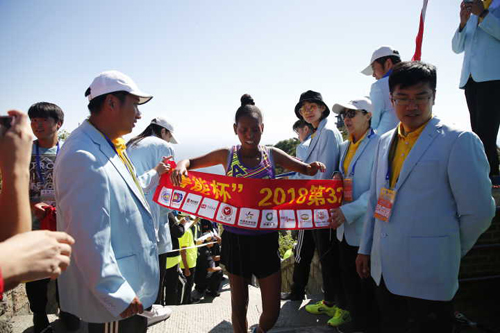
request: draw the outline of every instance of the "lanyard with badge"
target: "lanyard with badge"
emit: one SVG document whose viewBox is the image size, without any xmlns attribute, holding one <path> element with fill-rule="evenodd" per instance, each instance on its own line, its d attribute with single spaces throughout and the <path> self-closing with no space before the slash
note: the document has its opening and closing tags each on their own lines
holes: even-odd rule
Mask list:
<svg viewBox="0 0 500 333">
<path fill-rule="evenodd" d="M 391 168 L 392 159 L 394 158 L 394 154 L 396 150 L 397 141 L 390 147 L 388 168 L 386 176 L 386 186 L 381 188 L 377 204 L 374 215 L 375 218 L 385 222 L 389 222 L 389 220 L 396 195 L 396 190 L 390 188 Z"/>
<path fill-rule="evenodd" d="M 355 173 L 355 169 L 359 158 L 363 152 L 363 150 L 358 156 L 358 157 L 354 163 L 352 168 L 351 171 L 347 177 L 343 177 L 343 202 L 351 202 L 354 200 L 353 195 L 353 180 Z M 370 129 L 370 133 L 367 138 L 370 139 L 374 134 L 374 133 L 373 129 Z M 349 150 L 346 150 L 346 155 L 348 151 Z M 340 167 L 341 171 L 343 171 L 342 167 L 341 169 Z M 364 150 L 366 147 L 365 145 Z"/>
<path fill-rule="evenodd" d="M 45 184 L 45 179 L 42 172 L 40 153 L 40 149 L 38 141 L 35 141 L 36 152 L 35 156 L 36 162 L 36 172 L 39 180 L 44 186 Z M 55 193 L 54 189 L 41 189 L 40 192 L 40 201 L 48 203 L 56 201 L 55 200 Z M 60 149 L 59 142 L 57 142 L 56 159 Z"/>
</svg>

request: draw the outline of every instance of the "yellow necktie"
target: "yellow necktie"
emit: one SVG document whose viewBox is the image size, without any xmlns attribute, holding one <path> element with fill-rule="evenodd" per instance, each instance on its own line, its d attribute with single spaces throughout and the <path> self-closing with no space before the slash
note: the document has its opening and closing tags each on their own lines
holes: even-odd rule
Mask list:
<svg viewBox="0 0 500 333">
<path fill-rule="evenodd" d="M 140 185 L 138 180 L 135 174 L 132 162 L 129 159 L 126 153 L 126 148 L 125 140 L 122 138 L 118 138 L 112 141 L 112 142 L 119 156 L 125 165 L 127 169 L 131 175 L 135 183 L 143 197 L 144 197 L 143 189 Z"/>
</svg>

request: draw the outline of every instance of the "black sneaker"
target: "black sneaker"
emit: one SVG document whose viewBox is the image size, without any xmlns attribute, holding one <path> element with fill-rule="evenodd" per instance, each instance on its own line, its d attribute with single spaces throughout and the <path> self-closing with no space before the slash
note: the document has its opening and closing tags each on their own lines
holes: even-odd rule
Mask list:
<svg viewBox="0 0 500 333">
<path fill-rule="evenodd" d="M 359 328 L 351 321 L 336 327 L 338 332 L 339 333 L 364 333 L 367 331 Z"/>
<path fill-rule="evenodd" d="M 34 313 L 33 318 L 34 329 L 34 333 L 43 333 L 41 332 L 47 333 L 51 333 L 53 332 L 52 327 L 51 327 L 47 316 L 45 313 L 41 314 Z"/>
<path fill-rule="evenodd" d="M 289 293 L 281 293 L 281 300 L 299 301 L 300 301 L 304 300 L 305 296 L 304 294 L 299 294 L 291 292 Z"/>
<path fill-rule="evenodd" d="M 80 319 L 76 316 L 70 313 L 62 311 L 60 311 L 59 318 L 64 325 L 67 330 L 70 331 L 75 331 L 79 329 L 80 325 Z"/>
</svg>

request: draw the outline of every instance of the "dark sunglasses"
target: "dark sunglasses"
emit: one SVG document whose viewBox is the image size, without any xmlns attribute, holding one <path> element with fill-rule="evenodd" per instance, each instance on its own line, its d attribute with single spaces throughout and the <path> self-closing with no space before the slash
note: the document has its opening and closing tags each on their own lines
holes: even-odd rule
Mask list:
<svg viewBox="0 0 500 333">
<path fill-rule="evenodd" d="M 340 112 L 339 116 L 343 119 L 348 118 L 353 118 L 356 116 L 357 112 L 357 111 L 361 111 L 364 115 L 365 114 L 368 112 L 365 110 L 360 110 L 348 109 L 343 110 L 345 111 Z"/>
</svg>

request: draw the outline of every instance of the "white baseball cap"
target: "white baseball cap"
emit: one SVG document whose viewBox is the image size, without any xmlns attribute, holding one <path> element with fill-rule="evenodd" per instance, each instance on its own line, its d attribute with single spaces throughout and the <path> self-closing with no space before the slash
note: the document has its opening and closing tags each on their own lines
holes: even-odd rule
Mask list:
<svg viewBox="0 0 500 333">
<path fill-rule="evenodd" d="M 125 91 L 135 96 L 139 97 L 139 104 L 144 104 L 151 100 L 153 96 L 140 90 L 134 81 L 128 76 L 116 70 L 111 70 L 100 73 L 93 81 L 87 91 L 90 94 L 86 95 L 90 101 L 96 97 L 107 94 L 119 91 Z"/>
<path fill-rule="evenodd" d="M 373 71 L 371 66 L 374 61 L 380 58 L 388 56 L 395 56 L 399 58 L 400 58 L 400 55 L 398 51 L 394 49 L 390 46 L 382 46 L 373 52 L 370 62 L 370 64 L 363 70 L 360 72 L 362 73 L 369 76 L 373 75 Z"/>
<path fill-rule="evenodd" d="M 177 144 L 179 143 L 177 139 L 174 136 L 174 129 L 173 125 L 164 118 L 162 117 L 155 117 L 151 122 L 151 124 L 155 124 L 160 126 L 166 129 L 170 132 L 171 136 L 170 143 Z"/>
<path fill-rule="evenodd" d="M 371 100 L 367 97 L 362 97 L 364 98 L 356 99 L 352 100 L 347 103 L 339 103 L 335 104 L 332 108 L 332 112 L 338 114 L 344 110 L 345 109 L 360 110 L 364 110 L 368 112 L 373 112 L 373 108 Z"/>
</svg>

